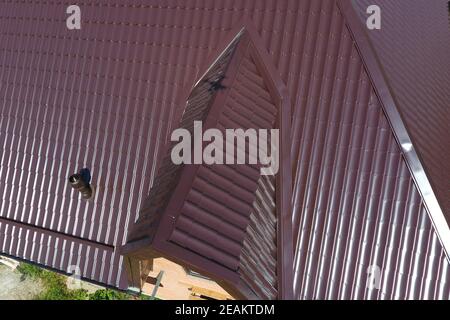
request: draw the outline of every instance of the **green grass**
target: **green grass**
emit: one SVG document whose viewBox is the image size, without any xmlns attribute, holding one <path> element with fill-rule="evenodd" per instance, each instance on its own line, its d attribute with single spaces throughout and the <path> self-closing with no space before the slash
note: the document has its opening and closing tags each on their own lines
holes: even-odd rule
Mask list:
<svg viewBox="0 0 450 320">
<path fill-rule="evenodd" d="M 121 300 L 144 299 L 142 298 L 137 298 L 132 296 L 115 290 L 107 289 L 101 289 L 91 294 L 83 289 L 72 290 L 67 287 L 66 282 L 67 278 L 61 275 L 27 263 L 21 263 L 17 269 L 24 277 L 30 278 L 43 283 L 44 291 L 34 298 L 37 300 Z"/>
</svg>

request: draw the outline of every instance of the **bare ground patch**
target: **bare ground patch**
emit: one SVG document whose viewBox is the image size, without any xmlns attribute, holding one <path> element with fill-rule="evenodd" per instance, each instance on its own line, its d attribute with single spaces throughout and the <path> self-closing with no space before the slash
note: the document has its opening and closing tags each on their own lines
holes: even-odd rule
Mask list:
<svg viewBox="0 0 450 320">
<path fill-rule="evenodd" d="M 32 299 L 41 293 L 44 289 L 43 285 L 39 280 L 33 279 L 26 277 L 16 270 L 12 270 L 9 268 L 0 264 L 0 300 L 28 300 Z"/>
</svg>

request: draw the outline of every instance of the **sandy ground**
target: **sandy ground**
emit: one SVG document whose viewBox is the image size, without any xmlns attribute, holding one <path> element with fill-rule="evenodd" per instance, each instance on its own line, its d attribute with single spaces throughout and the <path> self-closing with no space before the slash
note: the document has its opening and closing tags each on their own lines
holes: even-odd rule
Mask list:
<svg viewBox="0 0 450 320">
<path fill-rule="evenodd" d="M 0 264 L 0 300 L 27 300 L 32 299 L 43 290 L 42 286 L 39 281 L 27 279 L 21 275 L 18 271 L 14 271 L 9 268 L 5 266 Z"/>
</svg>

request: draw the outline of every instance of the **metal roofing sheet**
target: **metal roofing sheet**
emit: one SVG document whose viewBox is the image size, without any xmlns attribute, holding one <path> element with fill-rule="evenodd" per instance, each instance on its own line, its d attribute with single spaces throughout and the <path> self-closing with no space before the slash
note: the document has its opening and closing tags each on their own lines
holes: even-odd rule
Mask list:
<svg viewBox="0 0 450 320">
<path fill-rule="evenodd" d="M 182 107 L 175 104 L 176 92 L 198 77 L 199 68 L 218 43 L 244 15 L 249 17 L 254 24 L 270 57 L 292 98 L 292 170 L 294 175 L 293 222 L 297 244 L 295 290 L 297 298 L 321 297 L 412 298 L 422 297 L 449 298 L 448 266 L 417 192 L 365 72 L 359 55 L 334 0 L 280 0 L 210 1 L 206 0 L 88 1 L 80 2 L 83 18 L 82 31 L 70 31 L 65 28 L 65 8 L 72 3 L 62 0 L 0 0 L 0 137 L 1 155 L 0 180 L 3 186 L 0 211 L 0 248 L 5 252 L 66 271 L 73 259 L 85 264 L 83 275 L 91 279 L 126 288 L 119 254 L 96 246 L 117 246 L 123 244 L 127 231 L 151 185 L 162 155 L 161 148 L 171 130 L 174 116 Z M 390 36 L 374 33 L 372 40 L 379 56 L 402 113 L 444 209 L 448 210 L 448 144 L 448 65 L 445 54 L 448 50 L 448 18 L 440 0 L 410 2 L 405 8 L 400 1 L 377 1 L 389 7 L 383 20 Z M 84 165 L 90 167 L 97 190 L 94 201 L 84 203 L 67 187 L 66 178 Z M 382 291 L 364 292 L 361 263 L 377 263 L 384 272 Z M 396 23 L 399 10 L 406 19 Z M 332 234 L 339 236 L 338 241 L 329 241 Z M 364 0 L 354 7 L 362 11 Z M 94 243 L 84 245 L 78 238 Z M 428 15 L 437 19 L 423 20 Z"/>
<path fill-rule="evenodd" d="M 153 184 L 155 187 L 151 189 L 140 210 L 139 217 L 128 238 L 128 242 L 141 238 L 145 236 L 153 237 L 162 215 L 166 208 L 174 190 L 179 181 L 183 166 L 174 164 L 170 158 L 170 153 L 166 149 L 166 154 L 164 159 L 158 170 Z M 180 110 L 175 118 L 181 117 L 179 127 L 193 133 L 194 121 L 204 121 L 208 114 L 216 92 L 211 89 L 213 83 L 219 83 L 224 76 L 236 48 L 239 38 L 237 36 L 221 54 L 214 63 L 198 81 L 188 94 L 187 101 L 178 102 L 182 105 L 185 105 L 185 109 Z M 168 149 L 176 144 L 172 142 L 170 142 Z M 180 97 L 180 99 L 185 99 L 185 97 Z"/>
<path fill-rule="evenodd" d="M 352 2 L 364 24 L 366 19 L 361 15 L 363 9 L 369 5 L 378 5 L 382 13 L 382 29 L 376 32 L 367 32 L 382 66 L 402 117 L 431 182 L 448 222 L 450 221 L 450 81 L 450 65 L 448 61 L 450 54 L 450 40 L 449 5 L 447 0 L 435 0 L 431 1 L 417 0 L 411 5 L 404 1 L 382 0 L 360 0 Z"/>
<path fill-rule="evenodd" d="M 217 165 L 209 166 L 203 165 L 198 170 L 191 189 L 185 199 L 185 204 L 174 226 L 174 231 L 168 240 L 188 248 L 235 271 L 239 270 L 247 276 L 251 275 L 249 283 L 259 282 L 253 290 L 265 291 L 262 295 L 273 298 L 277 297 L 276 270 L 276 250 L 270 251 L 270 243 L 276 248 L 276 221 L 273 228 L 262 229 L 251 223 L 252 232 L 245 228 L 255 216 L 269 220 L 276 219 L 274 198 L 275 194 L 275 186 L 270 187 L 267 180 L 260 176 L 258 165 Z M 233 82 L 225 102 L 217 117 L 216 127 L 223 132 L 227 129 L 251 129 L 274 128 L 278 111 L 267 88 L 266 81 L 261 75 L 250 55 L 248 49 Z M 200 212 L 221 219 L 223 224 L 236 228 L 236 233 L 225 233 L 226 228 L 222 228 L 222 224 L 208 223 L 206 219 L 192 219 L 191 213 Z M 274 210 L 266 210 L 256 204 L 264 201 Z M 257 246 L 264 242 L 267 243 L 268 252 Z M 263 258 L 265 253 L 273 260 L 273 264 Z M 242 250 L 244 238 L 247 250 Z M 260 273 L 254 273 L 256 264 Z M 262 192 L 266 186 L 269 193 Z M 255 258 L 253 250 L 258 253 Z M 250 147 L 247 143 L 246 151 Z"/>
<path fill-rule="evenodd" d="M 90 2 L 82 4 L 83 24 L 82 31 L 69 31 L 65 26 L 65 8 L 71 3 L 60 1 L 2 1 L 0 5 L 1 19 L 1 78 L 0 95 L 2 100 L 0 127 L 2 154 L 0 173 L 3 188 L 0 216 L 86 240 L 90 240 L 113 246 L 121 245 L 125 237 L 129 220 L 133 221 L 142 200 L 149 189 L 158 158 L 160 141 L 165 140 L 171 117 L 174 111 L 174 92 L 183 85 L 184 77 L 196 72 L 194 61 L 209 49 L 199 45 L 198 40 L 190 42 L 197 47 L 187 55 L 188 46 L 178 41 L 185 32 L 159 32 L 174 29 L 163 24 L 168 14 L 163 9 L 134 7 L 133 3 Z M 94 259 L 92 264 L 98 271 L 93 275 L 82 273 L 87 277 L 113 286 L 128 287 L 122 274 L 121 257 L 115 252 L 110 257 Z M 90 168 L 96 192 L 93 202 L 81 202 L 77 194 L 71 191 L 66 182 L 68 176 L 85 166 Z M 56 268 L 68 272 L 69 251 L 62 250 L 64 264 Z M 37 252 L 32 261 L 54 266 Z M 9 227 L 1 242 L 9 244 L 14 235 Z M 88 254 L 80 254 L 80 263 L 89 259 Z M 15 248 L 3 252 L 14 253 Z"/>
<path fill-rule="evenodd" d="M 431 224 L 402 154 L 367 73 L 360 55 L 342 17 L 334 4 L 325 1 L 311 6 L 310 17 L 316 16 L 320 10 L 321 19 L 309 19 L 304 34 L 309 35 L 320 34 L 324 37 L 311 36 L 303 52 L 306 70 L 302 84 L 303 100 L 294 107 L 293 158 L 298 159 L 294 187 L 294 234 L 297 240 L 295 263 L 295 294 L 298 299 L 387 299 L 449 298 L 448 262 Z M 369 267 L 379 271 L 381 277 L 379 287 L 368 288 L 367 284 Z"/>
<path fill-rule="evenodd" d="M 240 292 L 245 297 L 275 298 L 279 296 L 278 280 L 284 272 L 279 272 L 279 254 L 277 248 L 280 244 L 277 234 L 280 202 L 277 195 L 279 179 L 265 177 L 260 175 L 261 164 L 227 165 L 209 165 L 203 164 L 179 166 L 181 173 L 171 178 L 177 180 L 177 185 L 170 191 L 162 185 L 153 185 L 147 203 L 154 203 L 161 193 L 168 193 L 171 201 L 161 209 L 147 205 L 136 224 L 124 249 L 131 259 L 144 256 L 147 248 L 154 248 L 146 258 L 151 260 L 156 252 L 180 260 L 202 271 L 210 272 L 216 277 L 223 276 L 230 286 L 239 288 L 243 281 L 246 292 L 253 291 L 250 295 Z M 252 40 L 253 30 L 248 30 L 244 21 L 242 29 L 238 25 L 230 34 L 232 45 L 223 40 L 222 46 L 228 48 L 217 58 L 213 57 L 214 64 L 207 67 L 208 71 L 205 76 L 195 81 L 195 86 L 188 95 L 186 106 L 181 121 L 181 127 L 194 132 L 194 121 L 203 120 L 203 129 L 216 128 L 225 135 L 225 131 L 231 129 L 254 130 L 280 128 L 281 118 L 283 123 L 290 125 L 289 105 L 284 105 L 287 115 L 282 111 L 283 99 L 277 91 L 273 92 L 268 88 L 274 85 L 269 77 L 257 49 L 258 44 Z M 155 236 L 148 226 L 151 217 L 162 215 Z M 165 164 L 158 171 L 157 180 L 173 171 L 174 164 Z M 230 153 L 230 144 L 235 146 L 236 141 L 230 142 L 227 133 L 226 145 L 223 155 L 232 155 L 234 161 L 239 158 L 235 151 Z M 261 143 L 250 138 L 243 146 L 237 146 L 248 154 L 250 145 L 255 146 Z M 221 89 L 216 89 L 212 79 L 221 79 Z M 291 164 L 289 157 L 284 162 L 289 173 Z M 146 245 L 128 250 L 140 242 Z M 139 271 L 132 268 L 130 275 Z M 291 270 L 291 263 L 285 270 Z"/>
<path fill-rule="evenodd" d="M 296 119 L 302 129 L 298 135 L 305 142 L 299 145 L 299 165 L 296 177 L 294 216 L 297 239 L 295 266 L 295 291 L 298 299 L 363 299 L 448 298 L 447 272 L 440 273 L 438 269 L 447 270 L 448 263 L 431 224 L 390 127 L 349 34 L 345 32 L 342 36 L 339 47 L 330 48 L 336 52 L 347 52 L 342 60 L 337 60 L 324 69 L 323 77 L 331 79 L 326 72 L 336 73 L 334 79 L 343 79 L 328 86 L 331 101 L 341 99 L 341 103 L 333 103 L 333 109 L 322 103 L 317 108 L 311 105 L 305 110 L 305 117 Z M 367 289 L 368 270 L 371 266 L 380 271 L 381 281 L 379 288 Z M 305 141 L 314 141 L 313 145 Z"/>
</svg>

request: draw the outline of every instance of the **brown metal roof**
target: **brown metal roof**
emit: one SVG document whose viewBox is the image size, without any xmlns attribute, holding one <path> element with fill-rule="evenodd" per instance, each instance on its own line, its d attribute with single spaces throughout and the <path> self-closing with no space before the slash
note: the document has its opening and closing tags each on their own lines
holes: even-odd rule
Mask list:
<svg viewBox="0 0 450 320">
<path fill-rule="evenodd" d="M 401 149 L 396 140 L 379 97 L 363 63 L 363 59 L 342 17 L 333 5 L 322 14 L 335 15 L 333 19 L 318 21 L 307 28 L 318 29 L 331 37 L 323 44 L 317 44 L 306 49 L 305 57 L 315 57 L 316 61 L 310 74 L 306 79 L 314 79 L 309 85 L 322 93 L 320 97 L 310 93 L 294 114 L 293 133 L 295 138 L 293 159 L 298 159 L 294 187 L 294 232 L 296 238 L 295 276 L 294 280 L 295 294 L 298 299 L 390 299 L 449 298 L 448 263 L 427 215 L 423 202 L 412 178 Z M 371 266 L 379 267 L 381 277 L 380 289 L 367 289 L 367 269 Z M 334 31 L 340 36 L 332 37 Z"/>
<path fill-rule="evenodd" d="M 417 172 L 416 168 L 421 166 L 418 155 L 404 154 L 397 141 L 404 142 L 409 135 L 399 115 L 398 106 L 387 99 L 388 84 L 373 52 L 361 47 L 365 39 L 361 37 L 362 23 L 353 19 L 350 2 L 342 1 L 340 5 L 348 20 L 348 26 L 334 1 L 300 2 L 298 23 L 302 22 L 301 29 L 293 34 L 289 34 L 289 18 L 279 30 L 274 25 L 272 29 L 280 32 L 297 50 L 289 53 L 302 58 L 291 61 L 286 84 L 292 88 L 290 94 L 296 98 L 293 109 L 292 156 L 295 174 L 293 223 L 295 244 L 294 289 L 296 298 L 441 298 L 447 296 L 446 274 L 447 260 L 427 217 L 425 208 L 434 209 L 434 216 L 441 214 L 429 199 L 420 200 L 419 193 L 426 194 L 428 181 L 423 178 L 424 170 Z M 383 281 L 380 289 L 366 290 L 368 266 L 379 266 Z M 269 47 L 271 58 L 285 66 L 287 53 L 276 54 L 277 47 Z M 426 261 L 428 265 L 426 270 L 419 266 Z M 195 235 L 201 238 L 205 233 L 200 232 Z M 191 263 L 196 264 L 195 259 L 187 259 Z M 186 244 L 190 243 L 187 238 L 182 240 Z"/>
<path fill-rule="evenodd" d="M 367 3 L 376 4 L 383 8 L 384 14 L 383 32 L 376 32 L 368 34 L 377 55 L 403 121 L 411 137 L 412 142 L 421 160 L 447 220 L 450 221 L 450 156 L 449 143 L 450 129 L 450 102 L 450 67 L 448 60 L 450 49 L 450 30 L 448 1 L 415 1 L 414 6 L 406 5 L 400 1 L 388 1 L 384 0 L 374 1 L 365 0 L 352 2 L 359 13 Z"/>
<path fill-rule="evenodd" d="M 450 242 L 448 222 L 449 198 L 448 108 L 449 94 L 449 32 L 447 1 L 403 1 L 291 0 L 196 1 L 167 0 L 135 1 L 85 1 L 79 4 L 82 9 L 82 31 L 70 31 L 65 28 L 65 9 L 70 1 L 0 0 L 0 143 L 1 147 L 0 180 L 3 187 L 0 208 L 0 251 L 64 271 L 78 263 L 85 278 L 122 288 L 128 287 L 118 247 L 125 243 L 130 223 L 134 222 L 163 163 L 165 144 L 173 128 L 177 127 L 186 103 L 179 102 L 205 73 L 205 69 L 233 38 L 244 20 L 253 26 L 259 53 L 264 56 L 258 68 L 266 79 L 280 78 L 270 89 L 289 97 L 292 115 L 290 139 L 291 157 L 286 152 L 282 157 L 291 161 L 292 183 L 283 182 L 277 189 L 293 187 L 292 210 L 281 210 L 283 217 L 276 222 L 294 230 L 292 251 L 286 239 L 277 239 L 277 251 L 295 254 L 293 290 L 295 298 L 449 298 L 448 265 L 444 252 Z M 67 177 L 82 167 L 90 167 L 96 192 L 93 201 L 85 202 L 67 186 Z M 382 30 L 367 32 L 364 27 L 365 8 L 370 3 L 382 7 Z M 377 264 L 382 272 L 382 284 L 379 290 L 366 290 L 366 268 Z M 290 285 L 288 277 L 277 278 L 277 285 L 247 280 L 247 287 L 268 292 Z M 214 270 L 191 259 L 178 259 L 182 263 L 196 266 L 202 271 L 214 275 Z M 277 256 L 277 272 L 292 267 L 288 256 Z M 244 256 L 257 253 L 260 249 L 246 243 Z M 218 243 L 213 256 L 230 249 Z M 175 226 L 181 230 L 186 220 L 179 220 Z M 258 297 L 274 297 L 260 292 Z M 290 194 L 289 190 L 279 194 L 284 197 Z M 250 227 L 259 228 L 254 219 Z M 216 238 L 221 232 L 211 229 Z M 240 87 L 254 83 L 247 80 Z"/>
<path fill-rule="evenodd" d="M 281 208 L 290 202 L 289 190 L 284 190 L 284 198 L 279 195 L 281 178 L 290 172 L 289 146 L 285 144 L 280 150 L 286 155 L 277 179 L 260 176 L 260 165 L 190 165 L 174 166 L 169 158 L 159 170 L 156 180 L 163 182 L 153 186 L 145 208 L 141 210 L 140 217 L 130 235 L 128 243 L 123 252 L 132 257 L 144 257 L 150 245 L 153 251 L 147 258 L 151 258 L 159 253 L 170 258 L 184 261 L 203 271 L 206 270 L 216 278 L 222 278 L 234 292 L 240 292 L 244 297 L 251 298 L 257 297 L 271 299 L 279 297 L 292 297 L 292 290 L 279 292 L 279 283 L 292 278 L 292 261 L 287 268 L 280 262 L 285 258 L 285 248 L 292 247 L 291 233 L 287 232 L 290 244 L 283 244 L 283 232 Z M 207 73 L 196 81 L 197 85 L 179 102 L 186 105 L 179 127 L 194 131 L 194 121 L 203 120 L 205 129 L 216 128 L 225 133 L 225 129 L 281 129 L 282 142 L 290 135 L 290 108 L 280 78 L 273 79 L 265 63 L 266 55 L 259 52 L 260 41 L 252 26 L 245 19 L 228 35 L 220 46 L 227 48 L 211 57 L 212 65 L 206 65 Z M 210 84 L 222 78 L 221 89 L 215 92 Z M 159 205 L 167 192 L 170 199 L 164 206 Z M 166 188 L 167 182 L 175 179 L 177 183 L 173 188 Z M 134 245 L 145 240 L 145 247 Z M 250 147 L 247 140 L 246 151 Z"/>
</svg>

